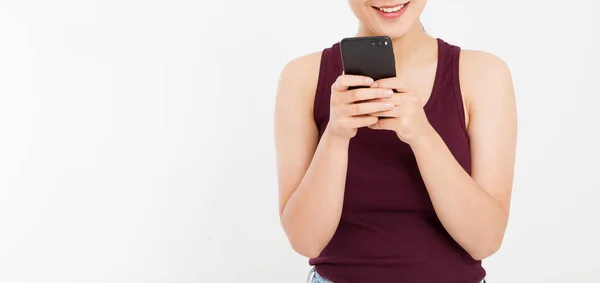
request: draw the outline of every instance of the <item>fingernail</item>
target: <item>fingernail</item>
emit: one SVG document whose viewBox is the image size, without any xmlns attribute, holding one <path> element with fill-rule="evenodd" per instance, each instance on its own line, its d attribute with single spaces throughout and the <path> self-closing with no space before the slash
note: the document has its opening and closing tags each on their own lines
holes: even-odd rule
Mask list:
<svg viewBox="0 0 600 283">
<path fill-rule="evenodd" d="M 385 109 L 386 108 L 393 108 L 395 105 L 392 103 L 388 103 L 390 102 L 384 104 Z"/>
<path fill-rule="evenodd" d="M 384 98 L 385 97 L 391 97 L 393 95 L 393 91 L 391 90 L 387 90 L 383 91 Z"/>
<path fill-rule="evenodd" d="M 371 78 L 366 78 L 366 82 L 367 84 L 371 84 L 375 81 Z"/>
<path fill-rule="evenodd" d="M 377 87 L 377 83 L 372 83 L 370 87 L 374 88 Z"/>
</svg>

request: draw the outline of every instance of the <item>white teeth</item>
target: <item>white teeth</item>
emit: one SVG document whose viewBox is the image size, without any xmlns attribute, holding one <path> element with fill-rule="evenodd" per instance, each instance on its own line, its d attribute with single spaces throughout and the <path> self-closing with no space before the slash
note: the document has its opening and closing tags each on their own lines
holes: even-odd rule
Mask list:
<svg viewBox="0 0 600 283">
<path fill-rule="evenodd" d="M 404 3 L 403 5 L 395 6 L 397 7 L 387 8 L 377 8 L 380 10 L 386 13 L 391 13 L 396 12 L 400 10 L 404 7 Z"/>
</svg>

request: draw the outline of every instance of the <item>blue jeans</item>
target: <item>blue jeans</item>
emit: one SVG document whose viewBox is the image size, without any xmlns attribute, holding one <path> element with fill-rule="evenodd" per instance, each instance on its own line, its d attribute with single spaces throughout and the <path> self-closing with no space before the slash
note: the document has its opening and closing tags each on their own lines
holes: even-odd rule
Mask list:
<svg viewBox="0 0 600 283">
<path fill-rule="evenodd" d="M 307 283 L 333 283 L 333 282 L 326 279 L 321 276 L 316 272 L 314 267 L 312 267 L 307 280 Z"/>
<path fill-rule="evenodd" d="M 313 267 L 310 272 L 307 281 L 307 283 L 332 283 L 334 282 L 327 280 L 329 279 L 324 278 L 317 273 Z M 485 278 L 481 283 L 486 283 L 486 282 Z"/>
</svg>

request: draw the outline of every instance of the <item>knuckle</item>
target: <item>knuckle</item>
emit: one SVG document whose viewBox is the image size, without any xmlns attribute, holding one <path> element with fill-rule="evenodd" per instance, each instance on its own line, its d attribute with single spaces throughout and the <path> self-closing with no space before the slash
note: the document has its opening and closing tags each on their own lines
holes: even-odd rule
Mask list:
<svg viewBox="0 0 600 283">
<path fill-rule="evenodd" d="M 340 104 L 340 98 L 338 94 L 337 96 L 337 92 L 332 92 L 332 94 L 330 100 L 331 105 L 336 105 Z"/>
<path fill-rule="evenodd" d="M 351 98 L 354 100 L 359 100 L 361 98 L 362 94 L 360 90 L 358 89 L 352 91 Z"/>
<path fill-rule="evenodd" d="M 335 117 L 339 116 L 339 108 L 335 105 L 331 105 L 330 108 L 330 114 Z"/>
<path fill-rule="evenodd" d="M 380 98 L 379 92 L 381 91 L 374 89 L 365 89 L 365 93 L 364 95 L 366 99 L 369 99 Z"/>
<path fill-rule="evenodd" d="M 378 105 L 379 109 L 383 110 L 387 110 L 392 108 L 391 106 L 391 102 L 383 102 Z"/>
<path fill-rule="evenodd" d="M 341 84 L 340 79 L 337 79 L 331 86 L 331 90 L 334 91 L 339 88 Z"/>
<path fill-rule="evenodd" d="M 339 122 L 339 125 L 343 128 L 349 128 L 349 120 L 346 118 L 340 118 L 338 124 Z"/>
<path fill-rule="evenodd" d="M 336 80 L 332 85 L 332 89 L 336 89 L 342 86 L 343 84 L 343 77 L 341 76 L 336 79 Z"/>
<path fill-rule="evenodd" d="M 365 105 L 363 104 L 358 104 L 354 106 L 354 112 L 355 114 L 362 113 L 365 111 Z"/>
<path fill-rule="evenodd" d="M 347 116 L 346 113 L 348 112 L 347 107 L 346 107 L 342 105 L 341 105 L 337 107 L 336 111 L 336 115 L 339 117 Z"/>
<path fill-rule="evenodd" d="M 371 97 L 369 98 L 383 98 L 383 91 L 379 90 L 372 90 L 369 96 Z"/>
<path fill-rule="evenodd" d="M 350 82 L 351 77 L 347 75 L 341 75 L 340 78 L 340 82 L 344 84 L 346 84 Z"/>
</svg>

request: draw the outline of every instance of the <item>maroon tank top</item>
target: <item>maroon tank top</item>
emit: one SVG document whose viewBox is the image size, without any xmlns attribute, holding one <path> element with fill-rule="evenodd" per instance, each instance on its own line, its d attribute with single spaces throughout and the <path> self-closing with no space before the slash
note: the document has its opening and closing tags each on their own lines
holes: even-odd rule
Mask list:
<svg viewBox="0 0 600 283">
<path fill-rule="evenodd" d="M 350 140 L 347 174 L 342 216 L 334 236 L 318 257 L 308 260 L 320 275 L 336 283 L 478 283 L 487 275 L 480 262 L 475 260 L 452 239 L 440 222 L 434 210 L 411 148 L 399 139 L 394 132 L 360 128 L 356 136 Z M 458 75 L 460 48 L 438 39 L 438 63 L 432 93 L 424 108 L 429 121 L 443 139 L 461 166 L 470 173 L 471 169 L 469 139 L 466 131 L 463 106 Z M 329 119 L 331 86 L 342 72 L 339 42 L 323 50 L 319 78 L 314 104 L 314 117 L 321 137 Z"/>
</svg>

